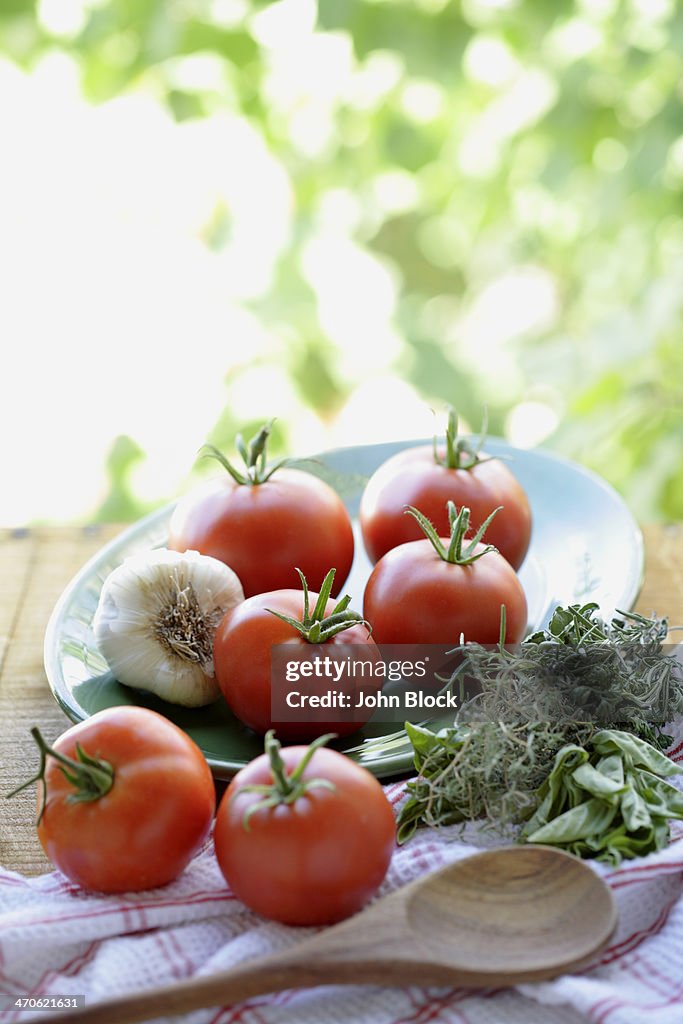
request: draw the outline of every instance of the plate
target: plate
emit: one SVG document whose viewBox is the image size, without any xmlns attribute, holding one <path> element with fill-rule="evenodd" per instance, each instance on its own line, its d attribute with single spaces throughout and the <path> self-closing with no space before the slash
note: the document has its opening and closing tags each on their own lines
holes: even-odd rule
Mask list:
<svg viewBox="0 0 683 1024">
<path fill-rule="evenodd" d="M 501 440 L 488 439 L 486 451 L 505 458 L 529 496 L 534 518 L 531 546 L 519 574 L 527 596 L 530 631 L 546 625 L 555 605 L 596 600 L 605 616 L 617 609 L 629 610 L 636 600 L 642 581 L 644 559 L 641 533 L 621 497 L 604 481 L 589 470 L 547 451 L 514 449 Z M 107 575 L 131 553 L 165 544 L 172 505 L 168 505 L 126 529 L 88 562 L 67 587 L 53 611 L 45 637 L 45 667 L 50 686 L 59 704 L 74 722 L 82 720 L 104 707 L 136 703 L 157 710 L 179 725 L 199 744 L 217 778 L 228 778 L 262 751 L 262 740 L 236 720 L 222 700 L 204 709 L 185 709 L 120 685 L 108 670 L 94 640 L 92 625 L 102 585 Z M 354 520 L 357 553 L 344 593 L 350 593 L 355 607 L 362 607 L 362 591 L 371 567 L 361 543 L 356 516 L 365 479 L 390 455 L 424 440 L 352 447 L 330 451 L 311 461 L 309 468 L 336 486 Z M 396 731 L 396 723 L 370 721 L 364 728 L 335 744 L 381 779 L 411 770 L 412 749 L 403 730 Z M 434 728 L 450 722 L 451 717 L 433 719 Z"/>
</svg>

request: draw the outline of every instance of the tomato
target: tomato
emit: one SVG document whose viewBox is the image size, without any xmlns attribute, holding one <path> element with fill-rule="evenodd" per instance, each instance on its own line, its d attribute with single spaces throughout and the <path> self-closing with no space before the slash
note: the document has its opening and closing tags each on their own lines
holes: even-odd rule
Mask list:
<svg viewBox="0 0 683 1024">
<path fill-rule="evenodd" d="M 337 493 L 323 481 L 301 470 L 277 467 L 268 471 L 259 469 L 269 428 L 265 427 L 251 443 L 246 470 L 240 474 L 231 467 L 224 477 L 192 492 L 178 503 L 170 521 L 168 547 L 177 551 L 195 550 L 223 561 L 235 571 L 241 581 L 246 597 L 291 586 L 295 565 L 302 569 L 313 589 L 319 589 L 330 564 L 337 568 L 337 586 L 341 587 L 349 574 L 354 554 L 353 530 L 349 514 Z M 231 465 L 221 457 L 224 466 Z"/>
<path fill-rule="evenodd" d="M 454 531 L 461 531 L 459 552 L 452 538 L 439 538 L 434 535 L 393 548 L 378 561 L 368 579 L 364 595 L 364 615 L 372 627 L 376 643 L 419 643 L 457 646 L 463 633 L 465 641 L 494 645 L 500 638 L 501 606 L 505 606 L 506 624 L 505 642 L 512 643 L 520 642 L 526 629 L 527 605 L 523 588 L 511 565 L 493 549 L 478 542 L 462 550 L 462 538 L 469 527 L 467 509 L 462 510 L 456 519 L 451 502 L 451 516 Z M 452 544 L 461 560 L 448 560 L 445 556 Z M 443 553 L 438 552 L 435 539 L 442 545 Z"/>
<path fill-rule="evenodd" d="M 195 742 L 166 718 L 146 708 L 123 706 L 104 710 L 64 732 L 50 749 L 35 729 L 33 733 L 41 748 L 42 787 L 46 801 L 39 817 L 38 836 L 47 856 L 64 875 L 86 889 L 108 893 L 140 890 L 162 886 L 178 876 L 208 837 L 215 806 L 215 792 L 210 769 Z M 64 771 L 80 776 L 80 786 L 68 780 Z M 72 764 L 59 761 L 66 757 Z"/>
<path fill-rule="evenodd" d="M 327 638 L 326 621 L 340 609 L 329 596 L 334 576 L 333 569 L 324 579 L 321 594 L 309 594 L 303 575 L 304 591 L 289 589 L 253 596 L 229 611 L 218 625 L 214 641 L 214 661 L 216 677 L 226 702 L 238 719 L 261 735 L 276 725 L 280 737 L 286 740 L 310 739 L 332 730 L 341 736 L 353 732 L 371 716 L 372 711 L 361 708 L 347 711 L 341 707 L 333 716 L 328 709 L 306 707 L 287 716 L 287 721 L 273 719 L 272 649 L 276 644 L 291 647 L 291 661 L 302 661 L 319 654 L 321 647 L 332 656 L 379 660 L 379 652 L 361 616 L 346 610 L 348 598 L 342 600 L 343 628 Z M 309 677 L 289 687 L 318 694 L 341 685 L 330 677 Z M 357 681 L 349 680 L 347 690 L 352 707 L 355 702 L 352 698 L 356 685 L 367 690 L 373 688 L 369 678 L 359 677 Z M 320 639 L 311 627 L 316 623 L 320 626 Z M 312 617 L 309 608 L 311 601 L 317 605 Z"/>
<path fill-rule="evenodd" d="M 258 914 L 289 925 L 321 925 L 334 923 L 360 910 L 381 884 L 390 862 L 395 843 L 395 825 L 392 809 L 378 781 L 365 769 L 334 750 L 292 746 L 281 750 L 271 733 L 266 739 L 266 753 L 255 759 L 233 778 L 218 808 L 215 829 L 215 847 L 219 866 L 234 895 Z M 268 793 L 250 791 L 251 786 L 272 787 Z M 307 756 L 300 778 L 293 777 Z"/>
<path fill-rule="evenodd" d="M 531 512 L 528 499 L 522 487 L 503 461 L 472 450 L 462 442 L 454 446 L 455 427 L 452 423 L 446 447 L 437 449 L 438 461 L 431 446 L 418 446 L 391 456 L 370 478 L 361 499 L 360 518 L 362 536 L 369 559 L 374 563 L 390 549 L 421 537 L 417 522 L 404 514 L 406 506 L 416 506 L 433 522 L 439 534 L 448 534 L 446 503 L 451 499 L 457 507 L 466 506 L 470 509 L 472 532 L 476 531 L 495 507 L 502 506 L 502 511 L 488 529 L 487 538 L 516 570 L 520 567 L 528 550 L 531 534 Z"/>
</svg>

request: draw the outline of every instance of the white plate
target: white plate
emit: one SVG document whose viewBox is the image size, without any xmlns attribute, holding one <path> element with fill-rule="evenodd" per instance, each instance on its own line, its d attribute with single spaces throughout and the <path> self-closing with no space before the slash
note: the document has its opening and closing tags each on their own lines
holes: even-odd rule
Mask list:
<svg viewBox="0 0 683 1024">
<path fill-rule="evenodd" d="M 530 631 L 544 626 L 557 604 L 597 601 L 605 617 L 616 609 L 629 610 L 637 598 L 643 577 L 643 545 L 640 531 L 620 496 L 596 474 L 544 450 L 515 450 L 501 440 L 488 439 L 485 450 L 504 457 L 529 496 L 533 517 L 531 548 L 519 573 L 528 601 Z M 45 667 L 55 697 L 74 721 L 82 720 L 100 708 L 123 703 L 141 703 L 155 708 L 180 725 L 198 742 L 217 777 L 229 777 L 262 750 L 262 740 L 239 723 L 221 700 L 208 708 L 187 710 L 123 687 L 110 674 L 93 638 L 92 623 L 103 581 L 113 568 L 135 551 L 165 544 L 172 506 L 165 507 L 128 528 L 104 548 L 81 571 L 67 587 L 51 617 L 45 640 Z M 389 722 L 372 722 L 336 746 L 382 778 L 409 770 L 412 765 L 412 749 L 404 732 Z M 333 450 L 321 456 L 320 473 L 336 486 L 355 520 L 365 479 L 387 458 L 408 445 L 404 442 Z M 371 567 L 361 544 L 356 521 L 356 557 L 344 593 L 350 593 L 355 607 L 362 607 L 362 593 Z"/>
</svg>

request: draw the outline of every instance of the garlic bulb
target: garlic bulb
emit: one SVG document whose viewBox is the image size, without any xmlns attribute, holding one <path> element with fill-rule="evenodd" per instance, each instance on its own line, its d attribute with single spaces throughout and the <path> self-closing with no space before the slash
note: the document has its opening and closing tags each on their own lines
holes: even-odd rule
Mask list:
<svg viewBox="0 0 683 1024">
<path fill-rule="evenodd" d="M 172 703 L 192 707 L 207 705 L 219 697 L 220 689 L 214 677 L 213 640 L 218 624 L 226 612 L 244 599 L 243 587 L 234 571 L 218 560 L 191 550 L 181 553 L 164 549 L 155 549 L 129 557 L 107 577 L 102 589 L 93 625 L 98 647 L 120 683 L 151 692 Z"/>
</svg>

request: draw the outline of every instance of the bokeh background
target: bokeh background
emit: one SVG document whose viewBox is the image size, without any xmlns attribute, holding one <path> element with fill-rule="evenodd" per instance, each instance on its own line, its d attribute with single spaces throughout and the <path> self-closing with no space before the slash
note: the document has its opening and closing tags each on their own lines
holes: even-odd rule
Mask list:
<svg viewBox="0 0 683 1024">
<path fill-rule="evenodd" d="M 130 520 L 188 486 L 197 451 L 205 440 L 229 449 L 234 433 L 276 415 L 275 451 L 305 455 L 330 446 L 429 434 L 448 401 L 475 430 L 487 406 L 491 431 L 525 448 L 543 444 L 597 469 L 622 492 L 639 519 L 683 518 L 683 6 L 670 0 L 296 0 L 0 0 L 0 382 L 0 522 Z"/>
</svg>

